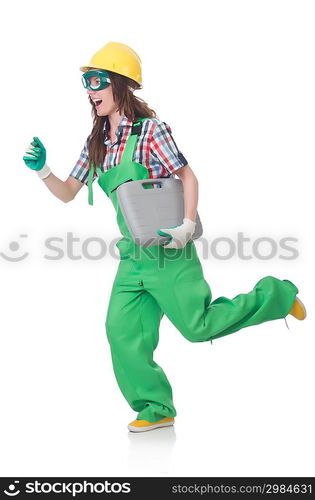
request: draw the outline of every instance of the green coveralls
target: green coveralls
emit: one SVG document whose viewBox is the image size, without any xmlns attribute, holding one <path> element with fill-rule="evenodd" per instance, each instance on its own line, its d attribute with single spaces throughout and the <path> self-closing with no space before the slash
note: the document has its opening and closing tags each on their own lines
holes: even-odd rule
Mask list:
<svg viewBox="0 0 315 500">
<path fill-rule="evenodd" d="M 116 189 L 122 182 L 149 178 L 148 168 L 132 160 L 141 126 L 142 119 L 135 122 L 125 147 L 121 163 L 104 172 L 98 167 L 98 183 L 112 202 L 116 210 L 118 225 L 123 236 L 116 244 L 120 254 L 120 261 L 111 292 L 105 324 L 107 337 L 110 345 L 114 372 L 119 386 L 124 396 L 133 410 L 138 412 L 137 418 L 154 422 L 166 417 L 176 417 L 171 386 L 163 370 L 152 358 L 159 339 L 159 325 L 164 313 L 187 340 L 194 342 L 204 342 L 228 335 L 243 328 L 269 321 L 286 317 L 292 307 L 298 288 L 290 280 L 282 280 L 269 276 L 260 279 L 249 293 L 242 293 L 231 299 L 222 296 L 211 302 L 212 298 L 210 287 L 204 277 L 194 242 L 190 240 L 183 249 L 164 248 L 161 244 L 146 249 L 135 244 L 126 225 L 117 198 Z M 89 203 L 93 205 L 92 184 L 94 165 L 89 171 Z"/>
</svg>

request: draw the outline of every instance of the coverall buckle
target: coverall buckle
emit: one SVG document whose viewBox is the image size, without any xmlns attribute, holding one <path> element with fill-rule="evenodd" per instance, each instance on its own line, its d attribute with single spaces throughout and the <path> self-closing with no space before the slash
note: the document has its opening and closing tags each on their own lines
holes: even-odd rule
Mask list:
<svg viewBox="0 0 315 500">
<path fill-rule="evenodd" d="M 142 123 L 141 121 L 137 121 L 132 124 L 131 136 L 132 135 L 140 135 L 142 128 Z"/>
</svg>

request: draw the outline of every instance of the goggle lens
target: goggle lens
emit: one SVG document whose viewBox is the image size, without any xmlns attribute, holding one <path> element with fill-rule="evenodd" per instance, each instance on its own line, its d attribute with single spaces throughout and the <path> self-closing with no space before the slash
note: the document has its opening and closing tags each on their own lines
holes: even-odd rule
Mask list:
<svg viewBox="0 0 315 500">
<path fill-rule="evenodd" d="M 82 83 L 84 87 L 85 88 L 93 91 L 100 90 L 104 89 L 108 87 L 110 83 L 110 79 L 108 73 L 104 70 L 94 70 L 83 73 L 82 78 Z"/>
</svg>

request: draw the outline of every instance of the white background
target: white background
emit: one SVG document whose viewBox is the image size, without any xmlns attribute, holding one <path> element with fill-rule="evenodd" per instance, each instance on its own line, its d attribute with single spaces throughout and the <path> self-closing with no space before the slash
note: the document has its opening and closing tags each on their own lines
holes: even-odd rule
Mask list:
<svg viewBox="0 0 315 500">
<path fill-rule="evenodd" d="M 314 41 L 314 3 L 310 1 L 163 1 L 64 1 L 44 2 L 32 0 L 6 3 L 1 12 L 1 206 L 0 267 L 1 318 L 1 476 L 26 476 L 265 476 L 314 476 L 314 351 L 315 341 L 313 317 L 314 251 Z M 144 89 L 137 92 L 172 129 L 174 138 L 199 179 L 199 210 L 207 241 L 226 236 L 236 243 L 238 231 L 249 239 L 245 251 L 252 259 L 201 257 L 205 275 L 214 299 L 222 295 L 231 298 L 242 292 L 249 292 L 261 277 L 271 275 L 295 282 L 309 315 L 303 323 L 288 316 L 289 331 L 283 319 L 247 328 L 209 343 L 189 343 L 164 316 L 155 360 L 163 367 L 173 387 L 174 401 L 178 413 L 174 427 L 136 435 L 128 432 L 127 425 L 136 416 L 119 391 L 113 372 L 104 324 L 111 287 L 119 262 L 112 257 L 48 260 L 44 242 L 49 235 L 62 238 L 60 245 L 66 252 L 66 234 L 71 231 L 79 240 L 74 248 L 77 256 L 86 237 L 101 237 L 107 242 L 119 236 L 113 208 L 95 182 L 93 208 L 87 204 L 88 189 L 84 186 L 73 202 L 66 205 L 53 196 L 35 173 L 26 167 L 21 157 L 33 136 L 39 136 L 47 150 L 47 162 L 55 174 L 64 181 L 76 162 L 92 124 L 90 105 L 81 83 L 79 66 L 87 63 L 92 55 L 108 41 L 118 41 L 132 46 L 142 58 Z M 288 254 L 279 247 L 273 259 L 259 259 L 252 254 L 252 243 L 260 237 L 273 238 L 277 244 L 285 237 L 296 238 L 297 259 L 279 258 Z M 26 258 L 13 263 L 2 255 L 14 258 L 29 253 Z"/>
</svg>

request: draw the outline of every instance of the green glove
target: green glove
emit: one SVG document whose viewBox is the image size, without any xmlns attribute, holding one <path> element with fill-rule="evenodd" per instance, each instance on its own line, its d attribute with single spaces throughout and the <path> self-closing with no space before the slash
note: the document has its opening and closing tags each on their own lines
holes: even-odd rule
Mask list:
<svg viewBox="0 0 315 500">
<path fill-rule="evenodd" d="M 46 150 L 42 143 L 38 137 L 33 137 L 33 140 L 30 144 L 26 152 L 27 156 L 22 156 L 25 163 L 30 169 L 38 171 L 42 169 L 46 162 Z"/>
</svg>

